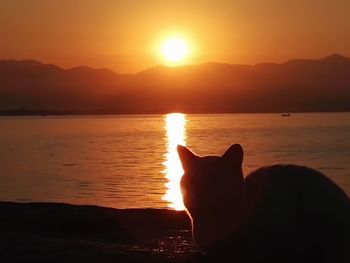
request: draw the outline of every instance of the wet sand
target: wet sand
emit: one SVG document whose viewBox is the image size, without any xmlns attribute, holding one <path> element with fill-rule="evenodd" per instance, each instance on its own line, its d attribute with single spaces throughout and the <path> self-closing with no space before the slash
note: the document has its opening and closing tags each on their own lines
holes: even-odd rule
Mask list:
<svg viewBox="0 0 350 263">
<path fill-rule="evenodd" d="M 9 262 L 202 262 L 203 258 L 192 245 L 190 220 L 185 212 L 162 209 L 117 209 L 86 205 L 82 206 L 56 203 L 24 203 L 0 202 L 0 257 L 2 263 Z"/>
</svg>

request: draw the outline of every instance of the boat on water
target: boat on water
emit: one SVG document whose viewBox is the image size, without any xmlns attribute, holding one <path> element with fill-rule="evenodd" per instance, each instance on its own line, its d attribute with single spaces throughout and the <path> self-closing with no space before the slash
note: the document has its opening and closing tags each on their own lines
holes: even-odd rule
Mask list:
<svg viewBox="0 0 350 263">
<path fill-rule="evenodd" d="M 284 117 L 289 117 L 290 115 L 290 113 L 282 113 L 281 116 Z"/>
</svg>

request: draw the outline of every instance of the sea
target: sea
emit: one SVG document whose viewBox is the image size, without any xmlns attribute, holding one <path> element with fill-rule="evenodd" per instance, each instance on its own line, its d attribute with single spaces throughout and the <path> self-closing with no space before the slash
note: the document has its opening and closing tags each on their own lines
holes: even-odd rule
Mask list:
<svg viewBox="0 0 350 263">
<path fill-rule="evenodd" d="M 245 155 L 242 169 L 246 175 L 259 167 L 279 163 L 289 163 L 305 165 L 323 172 L 342 188 L 350 197 L 350 113 L 291 113 L 288 117 L 277 114 L 193 114 L 172 113 L 163 115 L 76 116 L 0 117 L 0 200 L 22 202 L 54 202 L 95 205 L 119 208 L 167 208 L 181 210 L 183 206 L 179 184 L 183 171 L 175 149 L 177 144 L 185 145 L 198 155 L 222 155 L 231 144 L 238 143 L 242 145 Z"/>
</svg>

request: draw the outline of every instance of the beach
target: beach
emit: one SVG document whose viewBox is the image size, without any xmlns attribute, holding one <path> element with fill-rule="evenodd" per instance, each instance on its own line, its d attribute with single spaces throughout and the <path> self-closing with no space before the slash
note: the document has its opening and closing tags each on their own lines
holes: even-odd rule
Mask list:
<svg viewBox="0 0 350 263">
<path fill-rule="evenodd" d="M 13 262 L 195 262 L 202 261 L 199 253 L 192 244 L 190 220 L 185 212 L 165 209 L 118 209 L 86 205 L 74 205 L 59 203 L 26 203 L 0 202 L 0 229 L 2 234 L 0 240 L 0 257 L 2 263 Z"/>
</svg>

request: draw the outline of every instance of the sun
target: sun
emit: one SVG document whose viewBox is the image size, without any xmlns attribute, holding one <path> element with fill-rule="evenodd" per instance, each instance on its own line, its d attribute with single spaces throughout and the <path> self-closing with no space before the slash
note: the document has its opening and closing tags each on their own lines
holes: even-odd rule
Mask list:
<svg viewBox="0 0 350 263">
<path fill-rule="evenodd" d="M 166 61 L 167 61 L 174 64 L 175 63 L 179 63 L 184 61 L 184 60 L 188 55 L 188 45 L 187 43 L 184 39 L 180 38 L 174 37 L 168 39 L 161 44 L 161 53 Z"/>
</svg>

